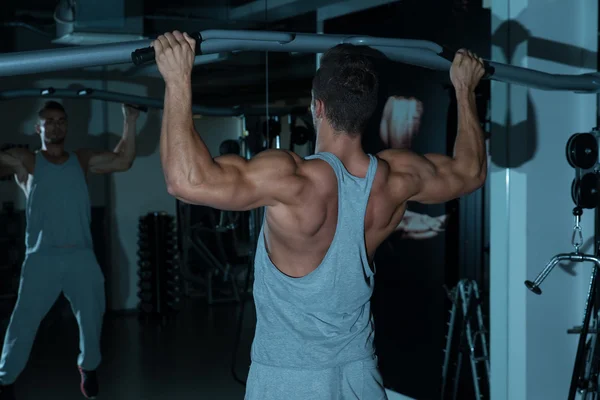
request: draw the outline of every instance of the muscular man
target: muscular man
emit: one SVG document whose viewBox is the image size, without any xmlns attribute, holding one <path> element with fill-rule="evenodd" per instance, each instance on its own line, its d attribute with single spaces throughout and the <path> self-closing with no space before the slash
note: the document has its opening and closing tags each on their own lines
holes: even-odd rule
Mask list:
<svg viewBox="0 0 600 400">
<path fill-rule="evenodd" d="M 0 400 L 14 399 L 13 383 L 26 365 L 39 324 L 62 292 L 69 301 L 79 326 L 80 346 L 78 365 L 81 377 L 81 391 L 86 398 L 94 398 L 99 390 L 95 371 L 101 360 L 100 338 L 105 306 L 104 278 L 93 251 L 90 223 L 91 209 L 87 183 L 87 173 L 108 173 L 128 170 L 134 161 L 136 125 L 139 110 L 123 105 L 124 120 L 123 138 L 112 152 L 83 149 L 74 152 L 66 151 L 64 146 L 67 135 L 67 114 L 60 103 L 49 100 L 39 112 L 39 121 L 35 128 L 41 139 L 41 149 L 35 153 L 17 147 L 0 153 L 0 170 L 4 175 L 15 174 L 16 181 L 26 195 L 26 257 L 22 266 L 18 298 L 5 336 L 0 365 Z"/>
<path fill-rule="evenodd" d="M 303 159 L 290 151 L 266 150 L 249 160 L 232 154 L 213 158 L 194 127 L 191 110 L 191 80 L 195 43 L 193 39 L 176 31 L 159 36 L 153 43 L 157 63 L 166 85 L 160 149 L 163 168 L 169 193 L 185 202 L 227 210 L 246 210 L 266 206 L 264 221 L 256 250 L 254 292 L 257 323 L 251 354 L 252 362 L 247 382 L 246 400 L 341 399 L 385 399 L 386 395 L 378 369 L 374 345 L 374 326 L 370 310 L 370 301 L 374 286 L 374 255 L 378 247 L 396 228 L 403 216 L 407 202 L 442 203 L 475 191 L 484 184 L 487 172 L 484 139 L 476 111 L 474 90 L 484 72 L 482 60 L 463 49 L 456 54 L 450 73 L 458 98 L 458 133 L 453 157 L 436 154 L 421 156 L 406 150 L 388 149 L 375 155 L 363 153 L 361 135 L 376 107 L 379 81 L 371 59 L 363 54 L 364 49 L 347 44 L 336 46 L 325 53 L 313 82 L 312 112 L 317 132 L 316 154 Z"/>
<path fill-rule="evenodd" d="M 383 111 L 380 126 L 380 137 L 384 145 L 389 148 L 402 149 L 411 149 L 412 139 L 419 131 L 423 110 L 423 105 L 421 101 L 412 97 L 408 98 L 400 96 L 390 96 L 387 100 Z M 426 214 L 420 214 L 406 209 L 404 216 L 395 230 L 400 233 L 403 239 L 423 240 L 435 237 L 440 233 L 444 231 L 445 224 L 448 216 L 444 215 L 436 217 L 432 217 Z"/>
</svg>

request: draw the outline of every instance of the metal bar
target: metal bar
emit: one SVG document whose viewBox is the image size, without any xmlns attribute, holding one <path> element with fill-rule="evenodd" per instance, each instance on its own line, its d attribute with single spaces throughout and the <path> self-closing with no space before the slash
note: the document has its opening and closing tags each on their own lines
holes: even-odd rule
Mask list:
<svg viewBox="0 0 600 400">
<path fill-rule="evenodd" d="M 586 343 L 586 363 L 583 374 L 584 389 L 580 393 L 582 399 L 587 399 L 587 396 L 590 391 L 594 394 L 597 394 L 598 380 L 598 362 L 600 354 L 599 353 L 600 348 L 597 344 L 598 337 L 594 334 L 590 339 L 589 348 Z M 598 325 L 598 312 L 594 309 L 591 325 L 596 329 Z M 597 396 L 593 396 L 592 398 L 597 398 Z"/>
<path fill-rule="evenodd" d="M 495 68 L 494 79 L 500 81 L 539 89 L 550 90 L 584 92 L 600 92 L 600 75 L 593 73 L 575 75 L 553 74 L 543 72 L 526 68 L 493 62 L 489 62 L 490 66 Z"/>
<path fill-rule="evenodd" d="M 269 41 L 285 43 L 293 41 L 296 33 L 250 30 L 226 30 L 212 29 L 210 30 L 205 30 L 200 32 L 203 41 L 213 39 L 243 40 L 260 41 Z"/>
<path fill-rule="evenodd" d="M 443 50 L 442 46 L 430 41 L 423 40 L 407 39 L 384 38 L 361 35 L 357 36 L 353 35 L 331 34 L 296 33 L 258 31 L 236 30 L 218 30 L 206 30 L 201 32 L 202 41 L 201 48 L 203 53 L 207 52 L 202 46 L 207 41 L 218 39 L 267 42 L 276 42 L 283 45 L 294 42 L 293 46 L 298 43 L 311 42 L 315 46 L 321 46 L 332 47 L 338 44 L 343 43 L 366 46 L 399 47 L 428 49 L 440 54 Z"/>
<path fill-rule="evenodd" d="M 123 72 L 122 76 L 128 77 L 133 76 L 156 77 L 162 77 L 156 65 L 154 64 L 140 67 L 134 66 L 128 70 Z M 195 57 L 194 67 L 201 65 L 211 64 L 225 61 L 229 58 L 229 54 L 216 53 L 212 54 L 199 55 Z"/>
<path fill-rule="evenodd" d="M 454 379 L 454 383 L 452 396 L 452 400 L 458 400 L 459 387 L 461 370 L 462 370 L 462 366 L 463 352 L 459 349 L 457 357 L 456 367 Z M 460 342 L 458 346 L 461 346 Z M 462 333 L 461 331 L 461 335 L 462 337 Z"/>
<path fill-rule="evenodd" d="M 400 39 L 380 38 L 365 36 L 356 36 L 354 37 L 350 37 L 343 39 L 343 43 L 350 43 L 348 44 L 376 47 L 393 47 L 416 48 L 427 49 L 439 54 L 443 51 L 443 47 L 430 41 L 407 39 Z"/>
<path fill-rule="evenodd" d="M 453 335 L 454 333 L 456 316 L 458 305 L 459 300 L 460 302 L 459 291 L 455 289 L 454 298 L 450 297 L 450 299 L 452 302 L 452 306 L 450 312 L 450 319 L 448 323 L 448 334 L 446 338 L 446 346 L 444 352 L 445 353 L 444 358 L 442 370 L 442 380 L 441 399 L 444 400 L 447 388 L 447 379 L 451 355 Z"/>
<path fill-rule="evenodd" d="M 584 318 L 582 328 L 579 339 L 571 381 L 569 391 L 568 400 L 575 400 L 576 395 L 581 378 L 581 367 L 585 354 L 586 342 L 589 328 L 589 324 L 595 300 L 597 280 L 598 278 L 598 263 L 593 268 L 585 308 Z"/>
<path fill-rule="evenodd" d="M 479 333 L 481 338 L 483 355 L 487 376 L 488 384 L 490 380 L 490 360 L 486 335 L 487 330 L 485 327 L 481 305 L 481 299 L 479 295 L 479 289 L 476 281 L 473 281 L 472 284 L 474 288 L 474 296 L 477 303 L 477 318 L 479 329 Z"/>
<path fill-rule="evenodd" d="M 23 89 L 0 91 L 0 100 L 6 100 L 29 97 L 62 98 L 83 98 L 130 104 L 145 106 L 156 109 L 162 109 L 164 105 L 164 100 L 159 98 L 152 98 L 121 93 L 98 90 L 92 88 L 78 89 L 66 89 L 42 88 L 40 89 Z M 206 107 L 198 105 L 192 105 L 192 112 L 195 114 L 200 114 L 208 116 L 238 116 L 242 114 L 243 110 L 239 108 L 228 108 Z"/>
<path fill-rule="evenodd" d="M 464 282 L 464 281 L 459 284 L 459 289 L 461 294 L 463 314 L 465 320 L 464 324 L 467 342 L 469 347 L 469 359 L 472 371 L 473 386 L 475 393 L 475 399 L 480 400 L 481 398 L 481 391 L 479 385 L 479 377 L 477 365 L 475 358 L 475 344 L 473 338 L 473 334 L 471 326 L 471 313 L 473 308 L 471 304 L 472 300 L 473 287 L 470 281 Z"/>
<path fill-rule="evenodd" d="M 244 51 L 296 52 L 321 53 L 338 44 L 346 42 L 368 45 L 380 51 L 393 60 L 432 69 L 448 71 L 451 62 L 441 47 L 435 43 L 419 40 L 380 38 L 364 36 L 292 33 L 265 31 L 207 30 L 198 33 L 202 39 L 199 45 L 201 54 Z M 10 76 L 106 65 L 131 63 L 131 52 L 151 46 L 151 39 L 111 44 L 0 54 L 0 76 Z M 491 79 L 546 90 L 557 90 L 581 92 L 600 92 L 600 77 L 596 74 L 564 75 L 547 73 L 493 62 L 488 63 L 495 71 Z"/>
<path fill-rule="evenodd" d="M 99 90 L 91 88 L 79 89 L 59 89 L 48 87 L 49 88 L 25 89 L 20 89 L 0 91 L 0 100 L 10 100 L 20 98 L 42 97 L 49 98 L 82 98 L 138 105 L 156 109 L 163 109 L 164 103 L 163 99 L 139 96 L 122 93 Z M 247 115 L 264 116 L 266 111 L 265 107 L 255 107 L 245 108 L 236 106 L 231 108 L 219 107 L 210 107 L 198 105 L 192 105 L 192 113 L 207 116 L 240 116 Z M 307 112 L 303 107 L 274 107 L 269 109 L 269 113 L 275 115 L 303 114 Z"/>
<path fill-rule="evenodd" d="M 525 284 L 530 290 L 536 294 L 541 294 L 541 290 L 539 287 L 548 275 L 557 264 L 562 261 L 587 262 L 593 262 L 595 268 L 600 267 L 600 258 L 595 256 L 579 253 L 562 253 L 564 254 L 559 254 L 553 257 L 551 260 L 533 282 L 529 281 L 526 281 Z"/>
<path fill-rule="evenodd" d="M 13 76 L 57 71 L 88 67 L 131 63 L 131 52 L 141 47 L 151 46 L 152 40 L 136 41 L 98 45 L 71 47 L 55 49 L 8 53 L 0 54 L 0 76 Z"/>
</svg>

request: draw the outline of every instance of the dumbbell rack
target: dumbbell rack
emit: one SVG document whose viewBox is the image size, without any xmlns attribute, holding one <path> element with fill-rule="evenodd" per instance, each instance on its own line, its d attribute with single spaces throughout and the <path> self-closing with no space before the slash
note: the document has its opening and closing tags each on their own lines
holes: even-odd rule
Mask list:
<svg viewBox="0 0 600 400">
<path fill-rule="evenodd" d="M 171 315 L 182 307 L 182 282 L 177 251 L 177 246 L 174 217 L 162 212 L 148 214 L 140 218 L 139 223 L 138 244 L 139 248 L 138 272 L 139 280 L 138 284 L 139 309 L 141 316 L 156 316 L 165 317 Z"/>
<path fill-rule="evenodd" d="M 489 393 L 490 364 L 487 335 L 488 333 L 485 327 L 478 286 L 476 280 L 462 279 L 454 289 L 447 293 L 452 303 L 448 325 L 442 375 L 442 399 L 458 399 L 458 395 L 460 380 L 460 375 L 463 368 L 463 355 L 467 356 L 469 360 L 475 395 L 476 400 L 490 398 L 483 393 Z M 452 366 L 454 370 L 454 379 L 450 379 Z M 482 382 L 482 374 L 486 382 Z"/>
</svg>

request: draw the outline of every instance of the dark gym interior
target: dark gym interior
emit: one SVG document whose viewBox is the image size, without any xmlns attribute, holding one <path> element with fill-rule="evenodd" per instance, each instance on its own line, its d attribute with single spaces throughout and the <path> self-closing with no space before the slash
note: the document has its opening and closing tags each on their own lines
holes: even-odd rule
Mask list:
<svg viewBox="0 0 600 400">
<path fill-rule="evenodd" d="M 485 79 L 477 88 L 477 111 L 488 142 L 490 172 L 485 186 L 466 197 L 438 205 L 408 204 L 414 228 L 399 229 L 379 247 L 375 259 L 377 270 L 372 305 L 379 367 L 389 399 L 564 399 L 574 391 L 573 359 L 584 365 L 580 325 L 598 324 L 597 315 L 582 314 L 588 288 L 589 271 L 578 266 L 579 258 L 550 275 L 543 297 L 535 297 L 525 286 L 555 254 L 570 252 L 575 205 L 583 210 L 581 251 L 597 254 L 594 193 L 571 188 L 574 168 L 582 176 L 597 165 L 597 131 L 592 132 L 590 145 L 568 137 L 588 131 L 597 123 L 596 95 L 538 91 Z M 105 279 L 106 311 L 102 333 L 102 362 L 98 370 L 99 399 L 243 399 L 256 320 L 252 291 L 254 252 L 263 220 L 263 209 L 235 212 L 187 204 L 167 193 L 159 155 L 161 111 L 150 108 L 139 115 L 136 138 L 136 160 L 130 172 L 89 178 L 93 248 Z M 519 6 L 517 0 L 205 0 L 168 2 L 65 0 L 4 2 L 0 16 L 0 54 L 66 48 L 156 37 L 169 31 L 255 30 L 427 40 L 452 51 L 467 47 L 484 59 L 560 74 L 597 71 L 598 4 L 592 0 L 577 0 L 571 15 L 564 16 L 567 6 L 546 0 L 535 0 Z M 316 135 L 310 110 L 312 79 L 318 67 L 318 53 L 242 51 L 207 55 L 194 68 L 192 77 L 193 103 L 213 110 L 244 108 L 250 112 L 235 116 L 194 115 L 194 124 L 213 156 L 230 153 L 250 157 L 268 148 L 290 149 L 303 157 L 314 153 Z M 69 115 L 69 149 L 84 147 L 111 149 L 119 142 L 122 118 L 119 101 L 71 96 L 84 90 L 162 99 L 164 86 L 158 73 L 126 64 L 0 78 L 0 152 L 17 147 L 38 150 L 40 141 L 34 130 L 37 111 L 46 99 L 42 91 L 62 90 L 60 100 Z M 364 151 L 374 154 L 392 146 L 378 133 L 387 100 L 400 97 L 422 107 L 418 132 L 410 139 L 413 152 L 453 155 L 458 122 L 456 96 L 447 71 L 438 71 L 390 61 L 384 65 L 378 108 L 363 140 Z M 76 362 L 79 349 L 77 322 L 67 299 L 61 296 L 40 324 L 29 360 L 14 389 L 18 399 L 82 399 Z M 0 334 L 3 339 L 17 298 L 25 249 L 27 203 L 12 175 L 0 181 Z M 593 162 L 581 167 L 572 148 L 596 145 Z M 578 26 L 553 28 L 572 16 Z M 501 172 L 516 174 L 502 188 Z M 498 367 L 498 382 L 490 379 L 490 365 Z M 584 15 L 587 7 L 594 10 L 594 18 Z M 562 40 L 568 29 L 579 30 Z"/>
</svg>

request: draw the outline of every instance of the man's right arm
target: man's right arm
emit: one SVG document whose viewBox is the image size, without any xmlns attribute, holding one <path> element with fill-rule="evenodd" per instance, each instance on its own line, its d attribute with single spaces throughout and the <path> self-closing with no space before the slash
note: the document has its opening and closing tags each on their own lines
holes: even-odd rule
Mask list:
<svg viewBox="0 0 600 400">
<path fill-rule="evenodd" d="M 400 201 L 414 201 L 427 204 L 446 202 L 473 192 L 484 184 L 487 174 L 487 159 L 484 136 L 477 113 L 474 90 L 484 72 L 482 61 L 466 52 L 458 52 L 453 63 L 451 75 L 456 91 L 458 110 L 458 128 L 453 157 L 439 154 L 429 154 L 422 156 L 403 150 L 387 150 L 380 153 L 379 157 L 388 162 L 391 168 L 390 187 L 397 188 Z"/>
<path fill-rule="evenodd" d="M 28 150 L 21 148 L 14 148 L 4 151 L 0 151 L 0 177 L 4 178 L 5 176 L 16 175 L 18 181 L 22 183 L 25 182 L 30 172 L 28 165 L 33 158 L 33 154 Z"/>
</svg>

